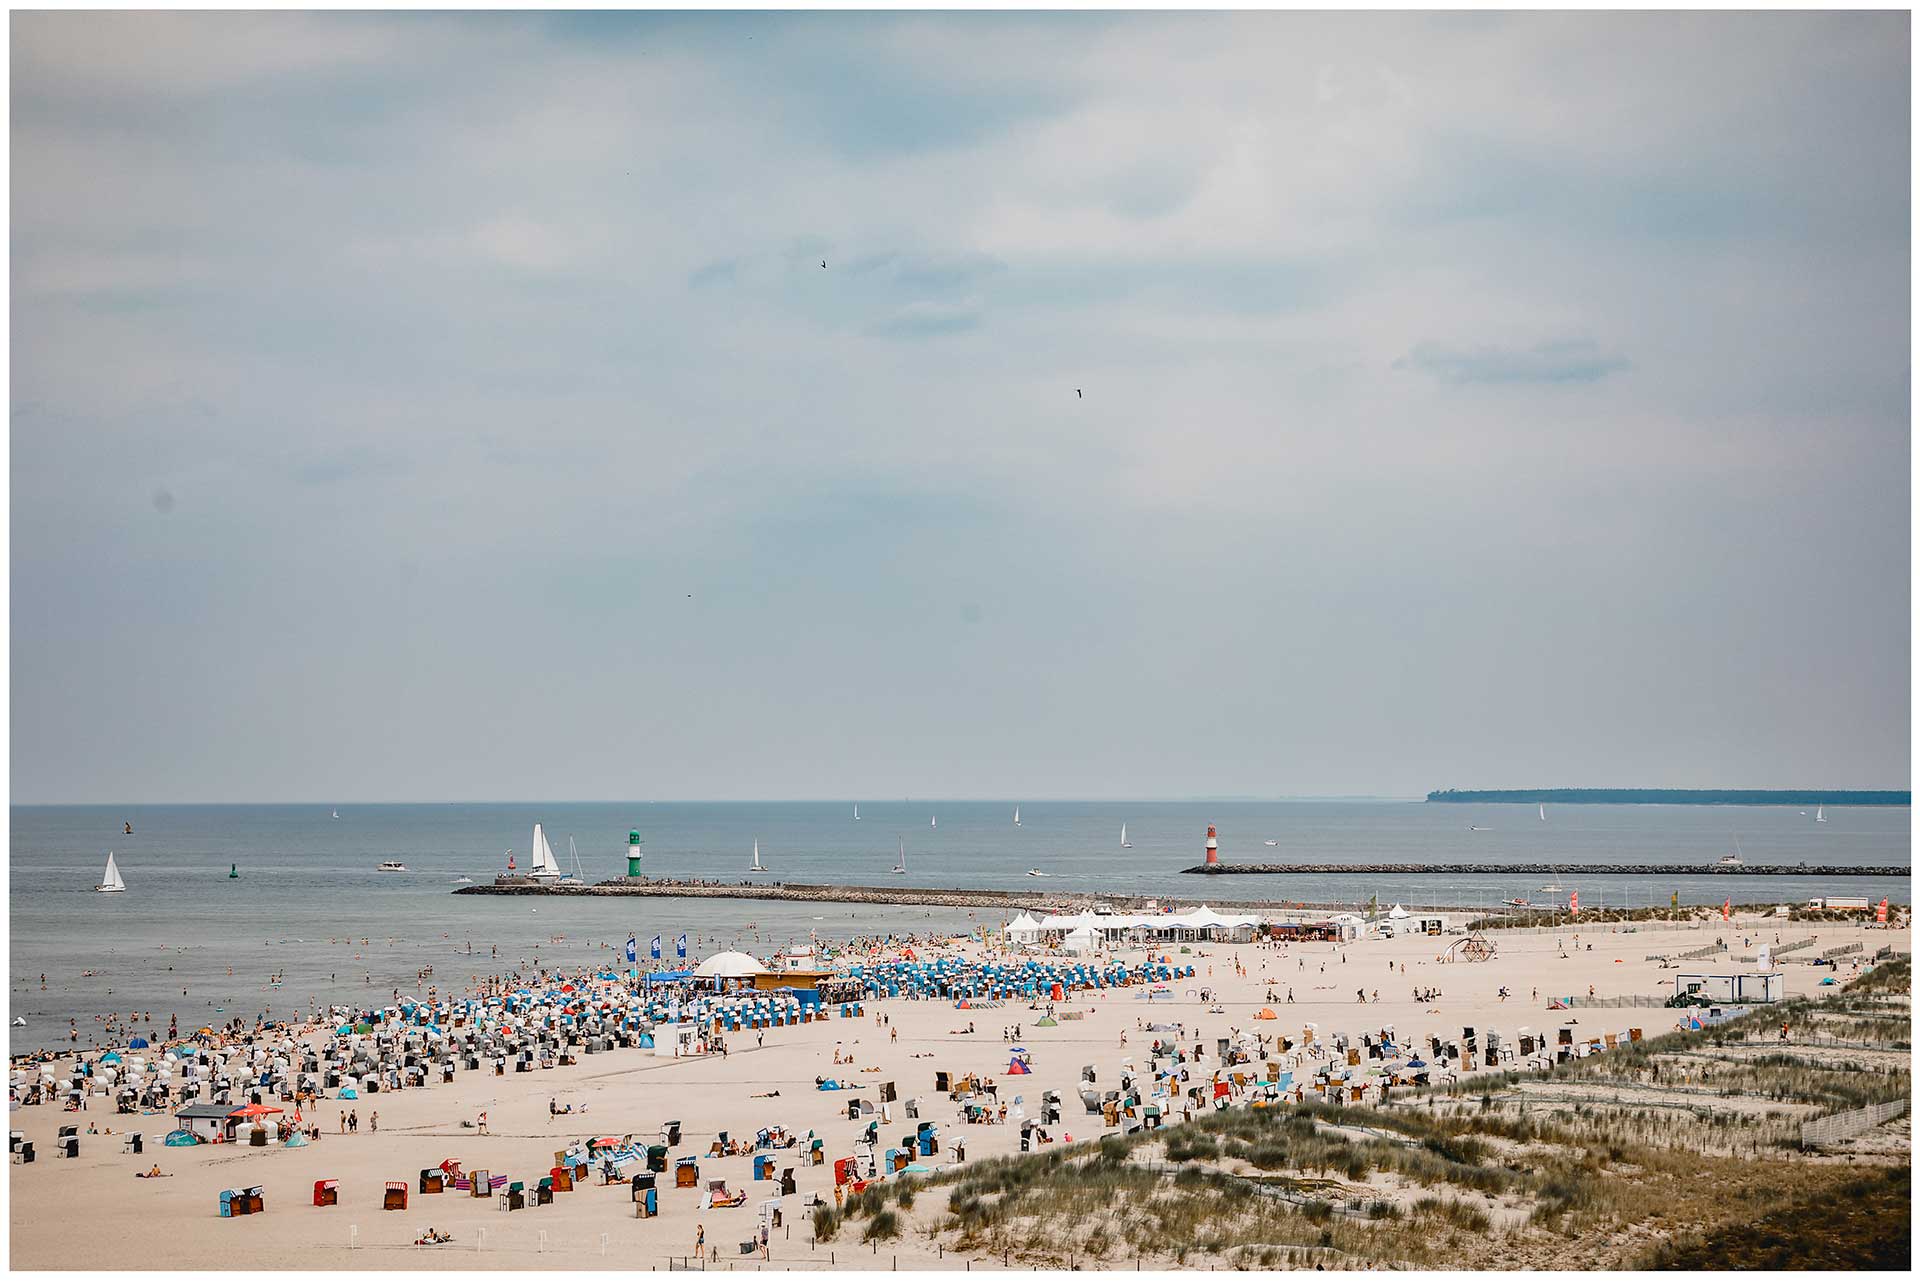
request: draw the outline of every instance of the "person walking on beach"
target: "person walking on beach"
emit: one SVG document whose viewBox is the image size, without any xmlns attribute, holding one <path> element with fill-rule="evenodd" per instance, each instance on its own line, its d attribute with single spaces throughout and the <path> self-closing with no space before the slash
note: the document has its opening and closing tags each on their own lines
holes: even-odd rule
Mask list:
<svg viewBox="0 0 1920 1281">
<path fill-rule="evenodd" d="M 375 1109 L 370 1116 L 370 1133 L 377 1133 L 378 1129 L 378 1113 Z"/>
<path fill-rule="evenodd" d="M 347 1125 L 346 1112 L 339 1113 L 339 1133 L 345 1134 L 347 1130 Z"/>
<path fill-rule="evenodd" d="M 704 1255 L 705 1245 L 705 1235 L 704 1224 L 702 1223 L 697 1225 L 694 1255 L 699 1256 Z"/>
</svg>

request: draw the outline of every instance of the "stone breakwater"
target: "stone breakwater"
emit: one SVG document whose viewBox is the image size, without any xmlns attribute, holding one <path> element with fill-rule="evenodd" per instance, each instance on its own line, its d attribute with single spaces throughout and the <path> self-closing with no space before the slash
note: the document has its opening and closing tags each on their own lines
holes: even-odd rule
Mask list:
<svg viewBox="0 0 1920 1281">
<path fill-rule="evenodd" d="M 1182 873 L 1199 875 L 1290 874 L 1387 875 L 1399 874 L 1472 875 L 1624 876 L 1644 877 L 1717 875 L 1732 876 L 1910 877 L 1910 866 L 1896 866 L 1743 864 L 1738 866 L 1630 864 L 1578 865 L 1535 863 L 1491 864 L 1401 864 L 1202 864 L 1183 868 Z"/>
<path fill-rule="evenodd" d="M 588 886 L 554 886 L 525 883 L 468 885 L 455 890 L 454 894 L 553 897 L 652 897 L 750 899 L 826 903 L 843 903 L 1047 912 L 1057 908 L 1077 912 L 1097 902 L 1120 912 L 1140 912 L 1160 909 L 1183 910 L 1201 905 L 1199 900 L 1178 900 L 1137 895 L 1101 895 L 1067 892 L 806 884 L 794 883 L 717 882 L 618 878 Z M 1320 911 L 1345 910 L 1352 904 L 1312 903 L 1288 900 L 1235 900 L 1232 907 L 1270 911 L 1289 910 Z"/>
</svg>

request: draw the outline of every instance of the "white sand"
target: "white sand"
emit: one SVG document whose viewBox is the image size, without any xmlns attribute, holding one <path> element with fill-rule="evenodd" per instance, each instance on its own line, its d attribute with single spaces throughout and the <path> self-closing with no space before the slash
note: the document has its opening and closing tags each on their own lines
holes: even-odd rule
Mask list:
<svg viewBox="0 0 1920 1281">
<path fill-rule="evenodd" d="M 824 1135 L 829 1164 L 806 1167 L 799 1151 L 777 1153 L 777 1166 L 798 1165 L 799 1189 L 772 1244 L 773 1265 L 860 1267 L 936 1266 L 925 1242 L 903 1241 L 873 1251 L 848 1239 L 809 1252 L 810 1220 L 796 1203 L 817 1191 L 832 1201 L 832 1158 L 849 1155 L 865 1123 L 846 1120 L 847 1094 L 815 1091 L 817 1074 L 859 1083 L 877 1103 L 878 1083 L 890 1080 L 951 1138 L 964 1133 L 969 1161 L 1018 1149 L 1018 1127 L 959 1126 L 954 1105 L 931 1089 L 935 1068 L 994 1076 L 1008 1105 L 1018 1093 L 1032 1112 L 1044 1090 L 1059 1089 L 1067 1101 L 1064 1130 L 1078 1140 L 1102 1133 L 1076 1096 L 1082 1064 L 1098 1065 L 1101 1089 L 1116 1087 L 1122 1058 L 1145 1064 L 1139 1021 L 1186 1024 L 1182 1042 L 1211 1044 L 1233 1026 L 1295 1035 L 1310 1020 L 1324 1037 L 1393 1025 L 1401 1035 L 1458 1035 L 1461 1028 L 1548 1031 L 1575 1017 L 1586 1031 L 1671 1030 L 1676 1013 L 1658 1008 L 1549 1011 L 1551 994 L 1669 995 L 1674 975 L 1645 956 L 1681 952 L 1726 935 L 1738 955 L 1741 937 L 1792 942 L 1814 933 L 1821 942 L 1798 956 L 1852 941 L 1910 951 L 1910 933 L 1737 918 L 1730 927 L 1599 932 L 1528 935 L 1492 935 L 1500 954 L 1489 964 L 1438 964 L 1444 940 L 1421 938 L 1284 948 L 1213 944 L 1194 948 L 1198 977 L 1175 984 L 1175 1001 L 1146 1003 L 1134 988 L 1073 995 L 1061 1008 L 1088 1010 L 1087 1019 L 1036 1030 L 1039 1012 L 1021 1005 L 958 1011 L 945 1002 L 869 1001 L 867 1017 L 766 1031 L 763 1049 L 748 1032 L 730 1034 L 731 1056 L 667 1061 L 633 1049 L 581 1057 L 578 1066 L 523 1074 L 459 1073 L 454 1083 L 319 1105 L 325 1138 L 308 1148 L 160 1147 L 172 1117 L 117 1117 L 97 1099 L 81 1114 L 46 1104 L 14 1111 L 10 1124 L 39 1144 L 36 1164 L 10 1167 L 12 1264 L 15 1268 L 434 1268 L 655 1267 L 691 1252 L 697 1222 L 729 1260 L 755 1231 L 758 1205 L 777 1184 L 751 1182 L 751 1157 L 701 1160 L 701 1174 L 749 1191 L 746 1207 L 699 1212 L 699 1195 L 661 1179 L 659 1218 L 636 1220 L 627 1186 L 583 1185 L 547 1206 L 509 1214 L 463 1194 L 419 1195 L 417 1171 L 450 1158 L 534 1185 L 570 1139 L 631 1132 L 651 1141 L 667 1118 L 684 1122 L 684 1141 L 673 1155 L 703 1154 L 718 1130 L 748 1141 L 760 1125 Z M 216 1211 L 221 1188 L 265 1185 L 266 1214 L 222 1221 Z M 1001 1027 L 1019 1022 L 1034 1074 L 1009 1078 Z M 73 1162 L 52 1157 L 56 1128 L 79 1121 L 83 1154 Z M 1827 969 L 1784 965 L 1790 995 L 1814 995 Z M 414 1188 L 406 1212 L 380 1211 L 383 1183 L 391 1178 Z M 341 1205 L 313 1208 L 312 1183 L 339 1178 Z M 423 1249 L 409 1244 L 430 1225 L 455 1234 L 455 1245 Z M 883 1151 L 912 1125 L 899 1105 L 881 1130 Z M 133 1128 L 149 1140 L 145 1156 L 122 1154 L 120 1135 Z M 1272 980 L 1280 1020 L 1253 1022 Z M 1223 995 L 1224 1014 L 1210 1014 L 1193 993 L 1205 986 Z M 337 1134 L 341 1106 L 359 1110 L 359 1135 Z M 493 1132 L 484 1137 L 459 1125 L 485 1109 Z M 1411 1000 L 1413 986 L 1438 987 L 1445 995 L 1432 1005 Z M 153 1182 L 132 1177 L 156 1162 L 174 1177 Z M 832 1066 L 836 1042 L 856 1056 L 855 1068 Z M 1699 968 L 1722 973 L 1743 968 L 1724 956 Z M 1357 988 L 1380 992 L 1381 1004 L 1357 1005 Z M 549 1097 L 577 1112 L 549 1121 Z M 875 1025 L 875 1014 L 890 1016 L 900 1038 Z M 84 1137 L 88 1122 L 116 1133 Z M 950 1035 L 973 1021 L 977 1036 Z"/>
</svg>

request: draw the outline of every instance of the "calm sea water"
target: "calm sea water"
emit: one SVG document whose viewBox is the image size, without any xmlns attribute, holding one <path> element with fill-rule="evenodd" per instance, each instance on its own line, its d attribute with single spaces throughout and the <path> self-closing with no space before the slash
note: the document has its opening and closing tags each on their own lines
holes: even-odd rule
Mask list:
<svg viewBox="0 0 1920 1281">
<path fill-rule="evenodd" d="M 71 1017 L 87 1035 L 103 1012 L 151 1011 L 158 1025 L 177 1012 L 183 1028 L 257 1013 L 380 1000 L 415 991 L 424 966 L 444 988 L 524 963 L 579 965 L 610 957 L 630 933 L 671 943 L 684 930 L 694 955 L 737 944 L 757 951 L 796 940 L 1000 923 L 1002 914 L 740 901 L 517 899 L 451 895 L 457 875 L 484 882 L 503 867 L 509 846 L 524 869 L 533 822 L 542 821 L 562 862 L 572 835 L 588 882 L 624 874 L 626 832 L 641 831 L 649 875 L 743 879 L 756 838 L 771 880 L 1153 894 L 1175 897 L 1296 899 L 1316 902 L 1493 904 L 1506 897 L 1541 897 L 1542 877 L 1338 876 L 1195 878 L 1178 871 L 1201 860 L 1206 824 L 1219 825 L 1223 860 L 1248 862 L 1709 863 L 1738 846 L 1749 863 L 1908 864 L 1910 810 L 1829 808 L 1825 825 L 1791 807 L 1550 806 L 1544 823 L 1532 807 L 1375 802 L 1020 802 L 1021 826 L 1011 823 L 1015 802 L 860 802 L 861 822 L 841 803 L 442 804 L 326 807 L 294 806 L 24 807 L 12 809 L 9 1015 L 15 1052 L 62 1040 Z M 1667 902 L 1786 901 L 1840 893 L 1911 902 L 1910 882 L 1896 878 L 1546 878 L 1580 891 L 1583 905 Z M 108 851 L 115 850 L 129 892 L 93 894 Z M 909 875 L 889 875 L 904 839 Z M 374 871 L 387 858 L 407 863 L 405 875 Z M 1118 847 L 1122 822 L 1133 848 Z"/>
</svg>

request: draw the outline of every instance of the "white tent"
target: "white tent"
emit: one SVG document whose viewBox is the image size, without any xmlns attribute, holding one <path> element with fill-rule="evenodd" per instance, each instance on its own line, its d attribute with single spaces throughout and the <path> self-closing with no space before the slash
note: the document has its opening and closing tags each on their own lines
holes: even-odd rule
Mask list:
<svg viewBox="0 0 1920 1281">
<path fill-rule="evenodd" d="M 1010 941 L 1017 943 L 1029 943 L 1037 940 L 1042 934 L 1042 926 L 1030 915 L 1023 912 L 1007 925 L 1006 933 Z"/>
<path fill-rule="evenodd" d="M 730 951 L 717 954 L 704 960 L 694 971 L 695 977 L 727 979 L 747 978 L 768 972 L 764 966 L 752 956 L 736 951 Z"/>
<path fill-rule="evenodd" d="M 1402 906 L 1395 904 L 1387 914 L 1390 919 L 1406 919 L 1410 915 Z"/>
<path fill-rule="evenodd" d="M 1092 929 L 1083 926 L 1070 931 L 1065 937 L 1062 948 L 1070 954 L 1084 955 L 1094 951 L 1096 937 Z"/>
</svg>

